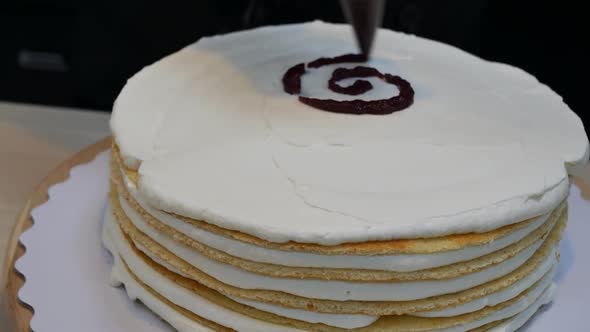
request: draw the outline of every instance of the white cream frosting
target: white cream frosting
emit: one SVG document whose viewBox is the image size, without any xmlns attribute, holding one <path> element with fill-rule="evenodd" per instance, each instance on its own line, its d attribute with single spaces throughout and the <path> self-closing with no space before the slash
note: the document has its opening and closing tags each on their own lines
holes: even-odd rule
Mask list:
<svg viewBox="0 0 590 332">
<path fill-rule="evenodd" d="M 134 272 L 139 276 L 144 283 L 172 302 L 200 316 L 228 327 L 243 331 L 300 331 L 296 329 L 257 320 L 217 305 L 175 284 L 159 274 L 135 255 L 125 240 L 121 231 L 116 225 L 109 209 L 106 213 L 103 234 L 103 243 L 115 257 L 112 276 L 114 285 L 121 283 L 125 284 L 129 297 L 133 299 L 138 299 L 145 303 L 148 307 L 181 332 L 212 331 L 183 316 L 148 292 L 131 277 L 122 264 L 119 254 Z M 547 287 L 541 282 L 525 296 L 514 303 L 479 320 L 463 325 L 450 328 L 433 330 L 433 332 L 459 332 L 478 327 L 491 322 L 513 317 L 492 331 L 505 332 L 512 332 L 525 323 L 540 306 L 551 301 L 555 288 L 554 284 Z"/>
<path fill-rule="evenodd" d="M 227 327 L 241 331 L 280 332 L 293 332 L 302 330 L 261 321 L 235 312 L 218 305 L 189 291 L 167 279 L 141 260 L 131 249 L 124 238 L 122 232 L 116 224 L 109 209 L 105 215 L 103 234 L 103 243 L 115 258 L 112 275 L 113 284 L 124 283 L 128 294 L 131 299 L 139 299 L 151 309 L 180 332 L 212 331 L 211 329 L 204 327 L 179 313 L 168 305 L 162 302 L 140 285 L 127 271 L 118 255 L 122 257 L 132 271 L 147 285 L 164 297 L 175 304 L 192 312 L 199 316 Z"/>
<path fill-rule="evenodd" d="M 543 224 L 548 218 L 547 214 L 539 217 L 529 224 L 507 235 L 488 244 L 480 246 L 472 246 L 457 250 L 431 254 L 407 254 L 368 256 L 336 255 L 326 255 L 298 252 L 293 252 L 264 248 L 222 236 L 199 228 L 182 221 L 172 215 L 149 206 L 137 193 L 136 186 L 123 175 L 129 193 L 141 207 L 161 222 L 196 241 L 234 256 L 248 260 L 285 266 L 302 267 L 335 268 L 370 269 L 378 270 L 408 272 L 432 268 L 469 260 L 497 251 L 520 240 Z"/>
<path fill-rule="evenodd" d="M 233 266 L 212 260 L 189 247 L 180 244 L 168 236 L 150 227 L 141 217 L 124 199 L 120 198 L 121 206 L 135 227 L 177 256 L 207 274 L 224 283 L 245 289 L 262 289 L 279 291 L 310 298 L 335 300 L 340 301 L 352 300 L 369 301 L 402 301 L 418 299 L 465 290 L 498 278 L 513 271 L 523 264 L 533 255 L 543 242 L 539 240 L 512 257 L 502 262 L 477 272 L 450 279 L 387 283 L 381 282 L 350 282 L 346 281 L 282 278 L 276 278 L 246 271 Z"/>
<path fill-rule="evenodd" d="M 550 212 L 567 195 L 568 177 L 564 164 L 583 163 L 588 157 L 588 142 L 581 121 L 563 102 L 560 97 L 529 74 L 508 65 L 488 62 L 447 45 L 387 30 L 379 30 L 370 64 L 383 72 L 401 75 L 412 84 L 416 92 L 414 104 L 407 110 L 384 116 L 335 114 L 308 107 L 282 91 L 281 78 L 286 69 L 297 63 L 356 51 L 349 27 L 318 22 L 263 28 L 204 39 L 144 69 L 130 79 L 115 103 L 111 126 L 126 165 L 139 168 L 139 192 L 154 207 L 248 233 L 273 242 L 294 241 L 327 245 L 372 240 L 441 236 L 452 233 L 483 232 Z M 332 66 L 309 71 L 303 79 L 303 95 L 346 99 L 325 89 Z M 360 98 L 367 99 L 387 97 L 395 93 L 390 86 L 375 82 L 375 89 Z"/>
</svg>

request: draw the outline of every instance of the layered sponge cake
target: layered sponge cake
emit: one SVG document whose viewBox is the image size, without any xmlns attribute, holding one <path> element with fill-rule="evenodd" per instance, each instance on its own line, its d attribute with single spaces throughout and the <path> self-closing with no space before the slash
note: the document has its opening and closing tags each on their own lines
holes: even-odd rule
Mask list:
<svg viewBox="0 0 590 332">
<path fill-rule="evenodd" d="M 379 30 L 371 60 L 357 58 L 348 26 L 317 22 L 257 29 L 203 39 L 147 67 L 130 79 L 115 103 L 111 124 L 113 135 L 110 202 L 104 223 L 103 242 L 114 256 L 113 281 L 179 331 L 515 331 L 542 306 L 551 300 L 556 287 L 553 281 L 559 258 L 558 244 L 567 222 L 568 174 L 588 160 L 588 140 L 580 120 L 554 92 L 523 71 L 506 65 L 488 62 L 447 45 L 391 31 Z"/>
</svg>

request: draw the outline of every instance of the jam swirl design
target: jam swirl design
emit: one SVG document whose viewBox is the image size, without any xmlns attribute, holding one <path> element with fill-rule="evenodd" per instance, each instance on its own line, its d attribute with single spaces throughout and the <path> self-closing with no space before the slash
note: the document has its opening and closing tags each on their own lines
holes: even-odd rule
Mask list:
<svg viewBox="0 0 590 332">
<path fill-rule="evenodd" d="M 338 84 L 339 81 L 350 78 L 359 78 L 376 77 L 389 84 L 395 85 L 399 91 L 398 95 L 385 99 L 365 101 L 360 99 L 339 101 L 331 99 L 322 99 L 299 96 L 299 101 L 312 107 L 331 112 L 351 114 L 364 114 L 383 115 L 402 110 L 413 104 L 414 91 L 410 83 L 399 76 L 382 73 L 375 68 L 363 66 L 359 66 L 352 68 L 336 68 L 328 82 L 328 88 L 333 92 L 349 95 L 359 95 L 371 90 L 373 86 L 368 80 L 357 79 L 352 85 L 344 87 Z M 290 94 L 296 95 L 301 93 L 301 78 L 306 72 L 306 68 L 317 68 L 328 65 L 343 63 L 357 63 L 366 62 L 367 58 L 360 54 L 346 54 L 331 58 L 320 58 L 306 64 L 300 63 L 288 69 L 283 76 L 282 81 L 284 91 Z"/>
</svg>

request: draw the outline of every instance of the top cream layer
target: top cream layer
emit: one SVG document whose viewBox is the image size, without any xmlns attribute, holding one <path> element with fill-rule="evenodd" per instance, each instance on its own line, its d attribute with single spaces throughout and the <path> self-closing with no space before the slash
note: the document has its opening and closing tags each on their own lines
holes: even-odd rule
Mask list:
<svg viewBox="0 0 590 332">
<path fill-rule="evenodd" d="M 139 167 L 139 192 L 154 207 L 240 231 L 274 242 L 292 241 L 333 245 L 348 242 L 442 236 L 454 233 L 484 232 L 549 212 L 568 194 L 567 167 L 587 161 L 589 143 L 580 120 L 562 101 L 558 95 L 521 70 L 506 65 L 487 62 L 452 47 L 424 39 L 380 29 L 370 65 L 385 73 L 398 74 L 411 82 L 416 92 L 414 105 L 404 111 L 384 116 L 335 114 L 308 107 L 282 91 L 281 78 L 287 67 L 323 56 L 332 56 L 356 51 L 348 26 L 314 23 L 264 28 L 204 39 L 148 67 L 131 78 L 117 99 L 110 125 L 127 167 Z M 312 70 L 303 78 L 302 93 L 308 96 L 346 99 L 325 89 L 333 66 Z M 391 87 L 374 80 L 375 89 L 361 97 L 365 99 L 388 97 L 395 93 Z"/>
</svg>

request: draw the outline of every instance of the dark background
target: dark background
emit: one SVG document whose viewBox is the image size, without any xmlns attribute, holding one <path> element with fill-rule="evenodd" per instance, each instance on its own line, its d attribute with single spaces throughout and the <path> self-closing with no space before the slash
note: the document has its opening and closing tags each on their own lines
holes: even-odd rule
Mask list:
<svg viewBox="0 0 590 332">
<path fill-rule="evenodd" d="M 307 21 L 317 19 L 333 22 L 343 22 L 343 17 L 337 0 L 193 0 L 189 1 L 109 0 L 1 0 L 0 8 L 0 99 L 16 101 L 97 109 L 109 111 L 116 96 L 128 77 L 146 65 L 204 36 L 265 25 Z M 583 1 L 417 0 L 387 0 L 384 27 L 411 33 L 452 44 L 487 59 L 511 64 L 529 71 L 564 97 L 567 104 L 582 117 L 587 127 L 590 120 L 585 102 L 587 59 L 588 36 L 585 32 L 588 26 Z"/>
</svg>

